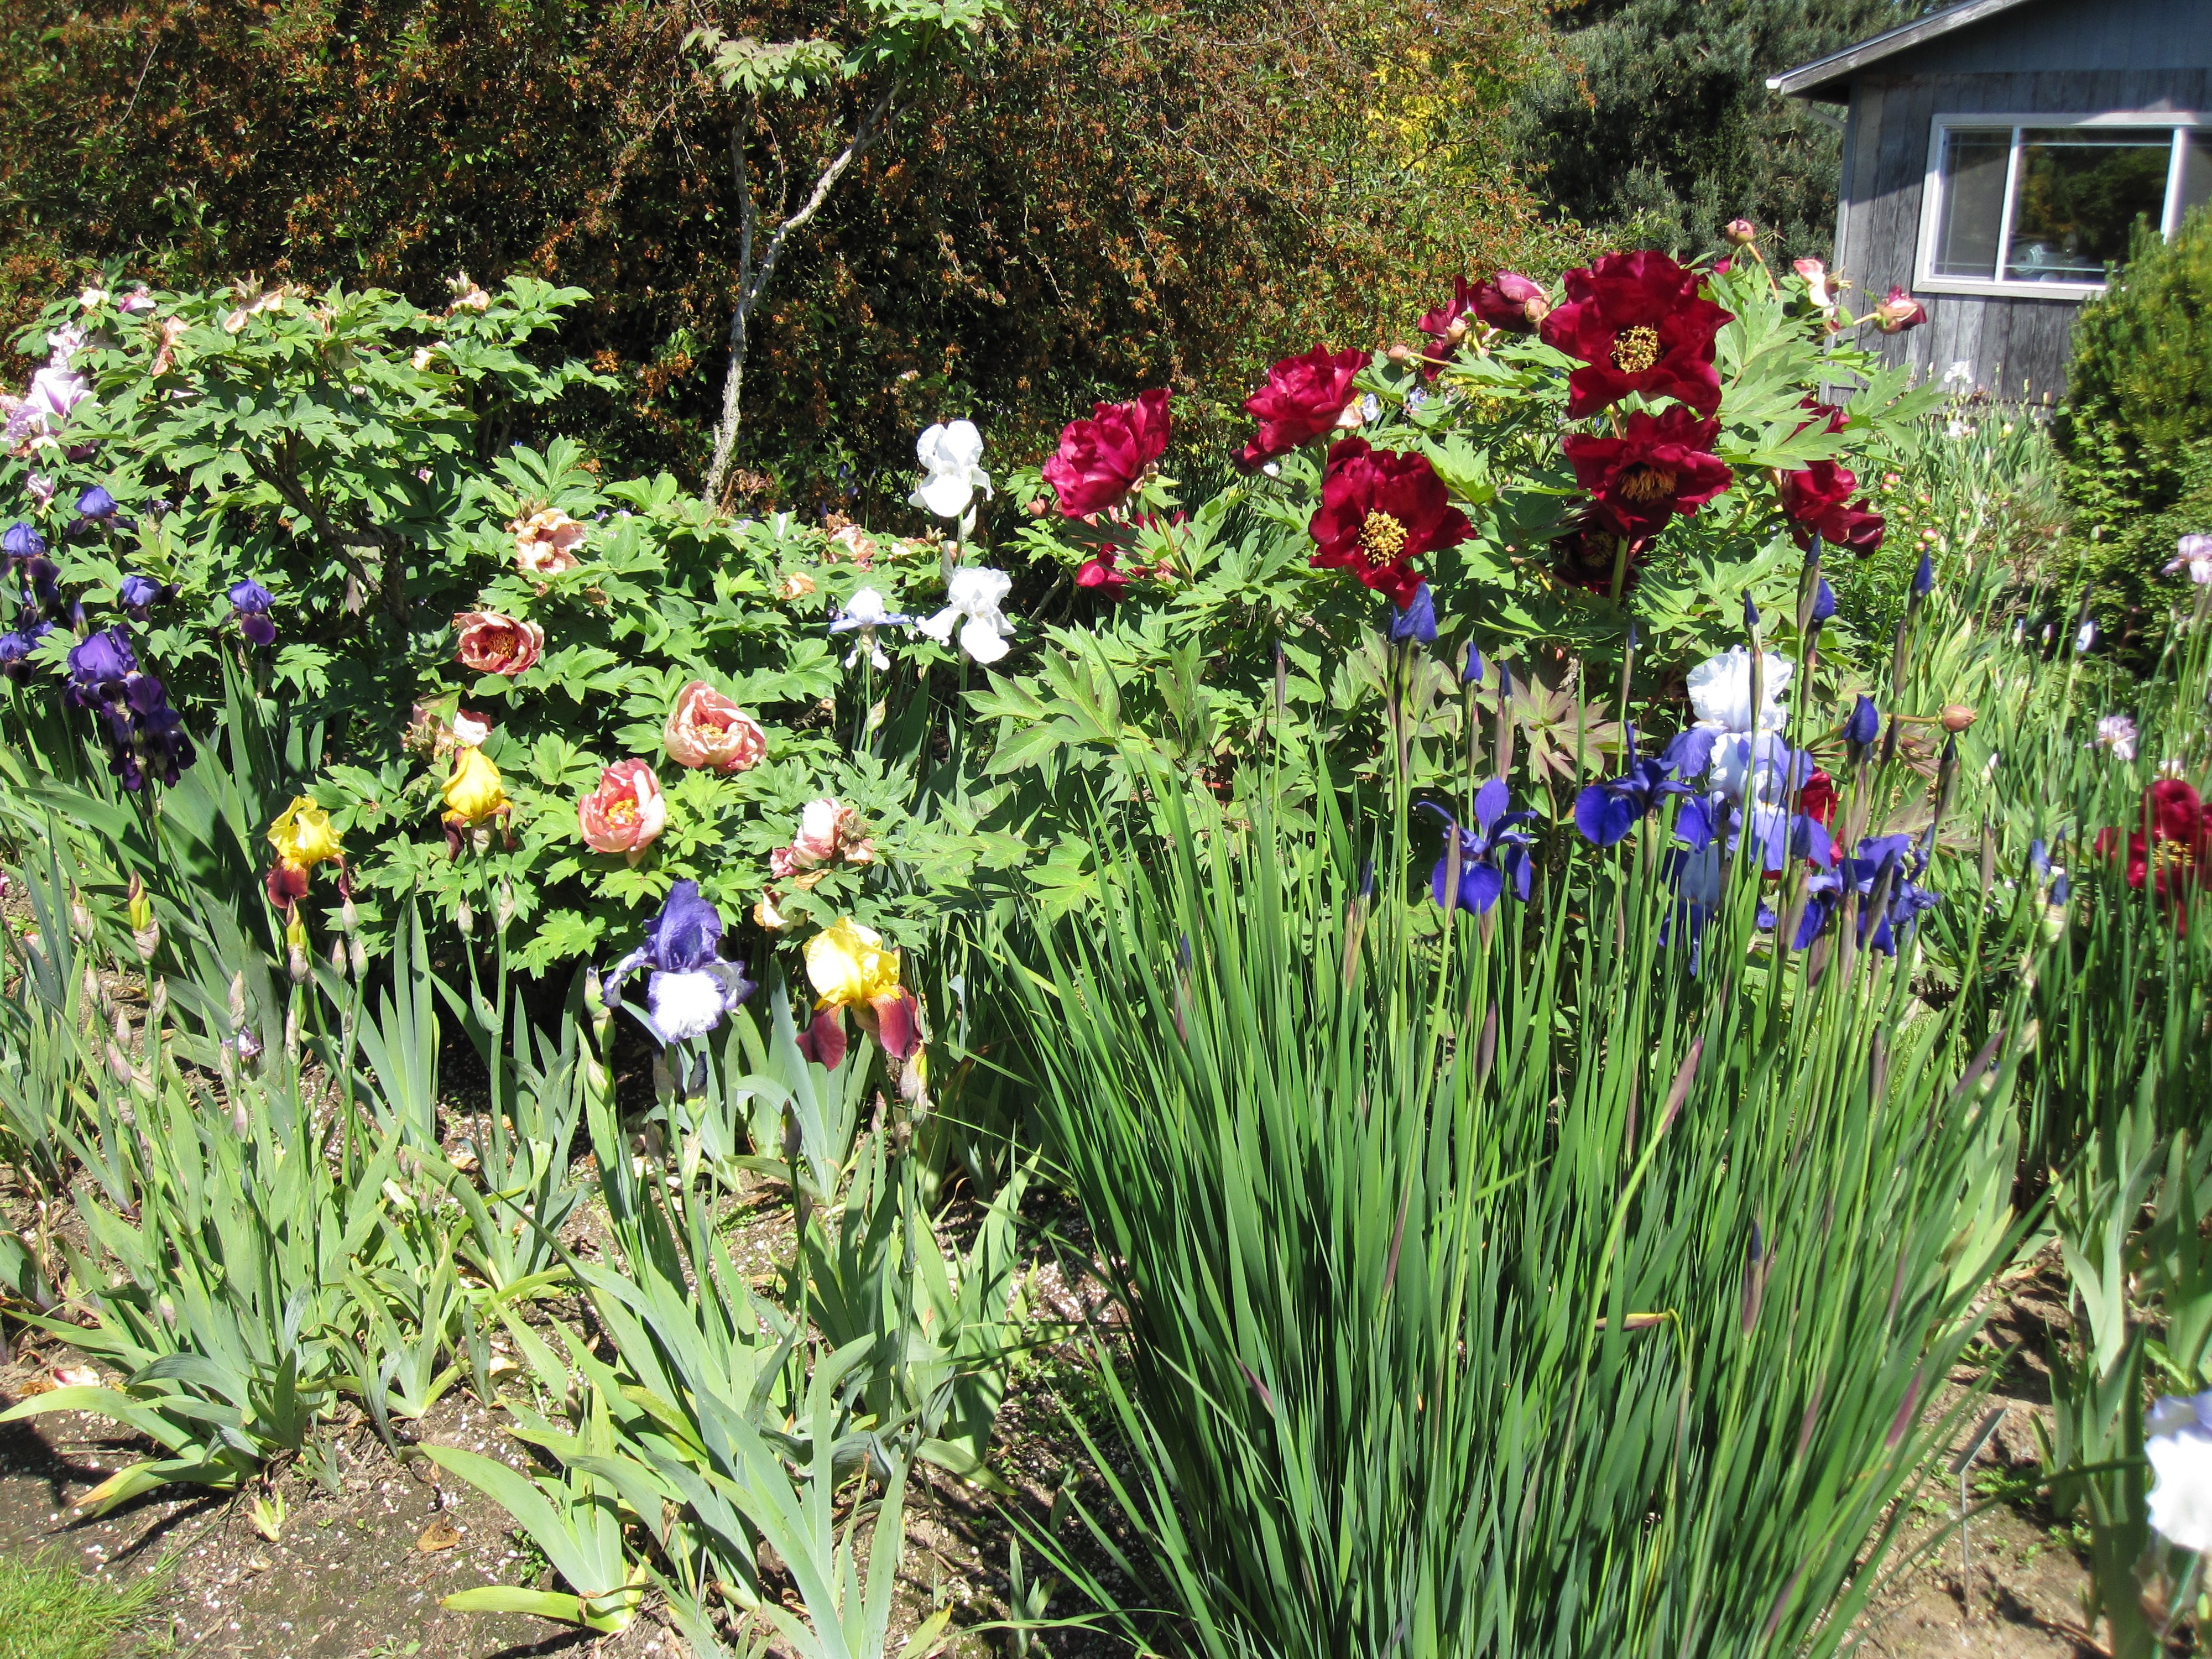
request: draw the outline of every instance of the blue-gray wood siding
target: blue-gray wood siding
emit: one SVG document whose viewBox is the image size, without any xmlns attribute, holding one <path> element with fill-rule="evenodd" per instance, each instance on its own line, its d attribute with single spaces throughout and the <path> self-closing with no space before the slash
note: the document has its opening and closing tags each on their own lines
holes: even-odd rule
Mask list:
<svg viewBox="0 0 2212 1659">
<path fill-rule="evenodd" d="M 2212 0 L 2043 0 L 1874 64 L 1854 79 L 1839 186 L 1837 268 L 1854 283 L 1862 305 L 1912 282 L 1932 118 L 1937 112 L 2094 113 L 2117 111 L 2212 111 Z M 1969 362 L 1979 383 L 2007 397 L 2037 398 L 2062 392 L 2077 301 L 1922 295 L 1931 315 L 1926 325 L 1880 342 L 1888 362 L 1908 362 L 1924 374 L 1941 375 L 1954 362 Z"/>
</svg>

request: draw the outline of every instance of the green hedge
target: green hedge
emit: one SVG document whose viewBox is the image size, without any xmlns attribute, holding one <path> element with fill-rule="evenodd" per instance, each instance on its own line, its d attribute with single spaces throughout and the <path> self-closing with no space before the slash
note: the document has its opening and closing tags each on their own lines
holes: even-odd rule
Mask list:
<svg viewBox="0 0 2212 1659">
<path fill-rule="evenodd" d="M 2062 487 L 2075 513 L 2075 534 L 2085 548 L 2087 573 L 2106 596 L 2136 611 L 2159 605 L 2185 579 L 2161 574 L 2180 535 L 2212 528 L 2212 211 L 2192 213 L 2170 244 L 2147 228 L 2141 229 L 2130 261 L 2105 296 L 2085 306 L 2076 325 L 2067 398 L 2052 427 L 2063 467 Z"/>
</svg>

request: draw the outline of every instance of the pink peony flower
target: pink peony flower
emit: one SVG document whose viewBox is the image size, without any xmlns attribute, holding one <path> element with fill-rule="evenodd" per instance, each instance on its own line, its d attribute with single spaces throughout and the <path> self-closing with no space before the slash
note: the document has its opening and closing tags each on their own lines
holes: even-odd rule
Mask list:
<svg viewBox="0 0 2212 1659">
<path fill-rule="evenodd" d="M 1893 286 L 1884 301 L 1872 309 L 1870 314 L 1879 331 L 1888 335 L 1900 332 L 1926 322 L 1928 313 L 1924 307 L 1904 289 Z"/>
<path fill-rule="evenodd" d="M 556 507 L 547 507 L 512 523 L 509 527 L 514 538 L 516 565 L 524 574 L 543 577 L 575 568 L 580 562 L 574 550 L 585 540 L 586 526 Z"/>
<path fill-rule="evenodd" d="M 667 804 L 649 762 L 633 757 L 604 769 L 597 788 L 578 802 L 580 832 L 587 844 L 599 852 L 623 854 L 630 864 L 636 864 L 665 826 Z"/>
<path fill-rule="evenodd" d="M 811 886 L 820 876 L 806 877 L 803 872 L 817 871 L 841 858 L 850 863 L 871 863 L 876 856 L 872 843 L 859 836 L 860 816 L 856 809 L 831 797 L 810 802 L 801 811 L 799 829 L 790 846 L 775 849 L 770 855 L 771 872 L 780 879 L 799 878 L 800 886 Z"/>
<path fill-rule="evenodd" d="M 456 659 L 474 672 L 513 677 L 520 675 L 538 661 L 545 641 L 542 628 L 534 623 L 488 610 L 458 613 L 453 620 L 457 633 Z"/>
<path fill-rule="evenodd" d="M 726 774 L 745 770 L 758 763 L 766 752 L 765 732 L 734 702 L 702 681 L 694 680 L 682 689 L 671 710 L 663 732 L 665 751 L 678 764 L 692 769 L 708 768 Z"/>
<path fill-rule="evenodd" d="M 1117 507 L 1139 486 L 1165 448 L 1170 434 L 1170 392 L 1157 388 L 1127 404 L 1097 404 L 1091 418 L 1073 422 L 1064 430 L 1057 452 L 1044 463 L 1042 474 L 1054 489 L 1060 514 L 1069 518 L 1082 518 Z"/>
</svg>

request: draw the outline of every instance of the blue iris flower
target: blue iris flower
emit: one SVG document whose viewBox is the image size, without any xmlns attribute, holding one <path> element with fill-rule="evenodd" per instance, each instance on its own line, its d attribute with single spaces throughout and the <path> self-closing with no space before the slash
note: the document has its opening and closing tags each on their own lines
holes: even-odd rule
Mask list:
<svg viewBox="0 0 2212 1659">
<path fill-rule="evenodd" d="M 718 952 L 725 926 L 716 908 L 701 896 L 695 880 L 676 882 L 659 912 L 647 923 L 644 945 L 619 960 L 605 980 L 603 995 L 609 1008 L 628 1006 L 664 1046 L 706 1035 L 758 988 L 744 975 L 745 963 L 724 961 Z M 649 970 L 643 1010 L 624 1003 L 620 990 L 624 981 L 641 967 Z"/>
<path fill-rule="evenodd" d="M 1446 809 L 1432 802 L 1419 802 L 1419 806 L 1442 819 L 1446 833 L 1445 851 L 1432 871 L 1431 892 L 1437 904 L 1448 911 L 1456 907 L 1479 915 L 1489 911 L 1510 885 L 1516 899 L 1528 900 L 1534 867 L 1526 850 L 1533 837 L 1517 827 L 1534 818 L 1533 811 L 1510 811 L 1510 791 L 1502 779 L 1492 778 L 1479 789 L 1474 804 L 1475 829 L 1462 826 Z M 1455 894 L 1451 886 L 1453 836 L 1457 836 L 1459 871 Z"/>
<path fill-rule="evenodd" d="M 173 585 L 161 584 L 141 574 L 131 573 L 123 577 L 117 589 L 116 599 L 117 605 L 135 620 L 143 623 L 148 621 L 150 606 L 172 598 L 177 590 Z"/>
<path fill-rule="evenodd" d="M 1916 878 L 1925 872 L 1926 860 L 1914 850 L 1910 835 L 1862 838 L 1856 853 L 1838 860 L 1833 869 L 1814 876 L 1807 884 L 1806 908 L 1792 945 L 1801 950 L 1817 938 L 1849 896 L 1856 894 L 1860 899 L 1856 933 L 1858 945 L 1881 953 L 1894 955 L 1899 938 L 1908 936 L 1918 915 L 1940 902 L 1940 896 L 1918 884 Z"/>
<path fill-rule="evenodd" d="M 1431 585 L 1423 581 L 1416 590 L 1410 602 L 1402 611 L 1394 608 L 1387 628 L 1391 642 L 1401 644 L 1414 642 L 1425 646 L 1434 644 L 1437 636 L 1437 622 Z"/>
<path fill-rule="evenodd" d="M 275 603 L 272 593 L 255 580 L 249 578 L 233 583 L 227 592 L 244 637 L 255 645 L 264 646 L 273 644 L 277 634 L 269 614 Z"/>
</svg>

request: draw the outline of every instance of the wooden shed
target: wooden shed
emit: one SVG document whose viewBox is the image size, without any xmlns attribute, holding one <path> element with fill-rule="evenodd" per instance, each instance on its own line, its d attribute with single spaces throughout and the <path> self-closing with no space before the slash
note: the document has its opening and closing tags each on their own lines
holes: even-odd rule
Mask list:
<svg viewBox="0 0 2212 1659">
<path fill-rule="evenodd" d="M 1782 94 L 1845 106 L 1834 264 L 1863 306 L 1901 286 L 1927 306 L 1928 324 L 1881 342 L 1887 357 L 1940 378 L 1963 362 L 1977 384 L 2010 398 L 2063 392 L 2073 319 L 2082 301 L 2103 291 L 2109 264 L 2124 256 L 2134 224 L 2146 219 L 2170 234 L 2187 210 L 2212 198 L 2212 0 L 1967 0 L 1768 80 Z"/>
</svg>

